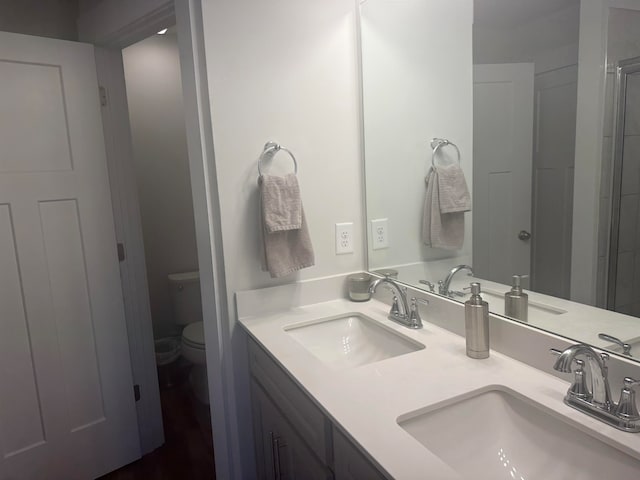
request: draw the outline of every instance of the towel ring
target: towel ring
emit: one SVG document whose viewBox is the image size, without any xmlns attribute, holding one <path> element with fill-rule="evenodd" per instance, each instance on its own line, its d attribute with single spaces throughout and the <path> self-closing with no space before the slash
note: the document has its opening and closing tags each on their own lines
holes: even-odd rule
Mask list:
<svg viewBox="0 0 640 480">
<path fill-rule="evenodd" d="M 279 151 L 283 151 L 289 154 L 293 162 L 294 166 L 294 174 L 297 174 L 298 169 L 298 165 L 295 157 L 291 151 L 274 142 L 267 142 L 264 147 L 263 151 L 258 160 L 258 170 L 259 176 L 262 176 L 262 171 L 261 167 L 263 161 L 267 161 L 272 159 Z"/>
<path fill-rule="evenodd" d="M 448 145 L 454 147 L 457 153 L 457 161 L 460 165 L 461 157 L 459 148 L 453 143 L 446 139 L 438 138 L 433 138 L 431 141 L 431 148 L 433 149 L 432 156 L 432 166 L 435 167 L 435 162 L 436 156 L 440 148 Z"/>
</svg>

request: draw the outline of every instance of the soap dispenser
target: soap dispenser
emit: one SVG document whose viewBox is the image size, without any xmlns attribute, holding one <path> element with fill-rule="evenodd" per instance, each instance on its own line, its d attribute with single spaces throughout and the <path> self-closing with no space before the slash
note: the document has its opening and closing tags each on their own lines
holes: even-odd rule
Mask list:
<svg viewBox="0 0 640 480">
<path fill-rule="evenodd" d="M 524 322 L 528 322 L 528 295 L 522 291 L 521 279 L 529 277 L 526 275 L 513 275 L 513 281 L 511 290 L 505 293 L 505 304 L 504 311 L 505 315 L 519 320 Z"/>
<path fill-rule="evenodd" d="M 465 302 L 465 322 L 466 352 L 467 356 L 476 359 L 483 359 L 489 357 L 489 314 L 488 303 L 481 298 L 481 284 L 474 281 L 471 285 L 471 298 Z"/>
</svg>

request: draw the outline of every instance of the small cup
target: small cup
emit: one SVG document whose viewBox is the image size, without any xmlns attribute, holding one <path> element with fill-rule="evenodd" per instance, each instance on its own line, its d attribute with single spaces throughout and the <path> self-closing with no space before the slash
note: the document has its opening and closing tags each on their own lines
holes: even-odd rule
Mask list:
<svg viewBox="0 0 640 480">
<path fill-rule="evenodd" d="M 356 273 L 348 276 L 347 278 L 349 297 L 352 301 L 361 302 L 368 301 L 371 296 L 369 292 L 369 287 L 372 277 L 366 273 Z"/>
</svg>

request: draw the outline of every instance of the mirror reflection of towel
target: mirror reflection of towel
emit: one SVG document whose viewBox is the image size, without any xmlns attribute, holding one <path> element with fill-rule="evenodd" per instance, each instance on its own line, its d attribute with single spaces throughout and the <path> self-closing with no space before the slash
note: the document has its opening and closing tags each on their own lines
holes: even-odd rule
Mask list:
<svg viewBox="0 0 640 480">
<path fill-rule="evenodd" d="M 261 226 L 263 241 L 263 269 L 268 270 L 272 278 L 282 277 L 295 271 L 308 267 L 313 266 L 315 262 L 313 249 L 302 204 L 297 178 L 293 173 L 283 177 L 264 175 L 258 178 L 260 204 Z"/>
<path fill-rule="evenodd" d="M 463 172 L 459 165 L 453 165 L 445 167 L 432 167 L 426 177 L 426 192 L 424 206 L 422 233 L 422 239 L 424 244 L 430 247 L 454 250 L 462 248 L 464 240 L 464 212 L 471 210 L 470 197 Z"/>
</svg>

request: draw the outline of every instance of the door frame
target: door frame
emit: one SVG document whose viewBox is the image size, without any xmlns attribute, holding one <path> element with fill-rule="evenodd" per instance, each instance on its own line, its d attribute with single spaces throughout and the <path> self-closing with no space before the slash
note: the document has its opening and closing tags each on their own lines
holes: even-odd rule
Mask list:
<svg viewBox="0 0 640 480">
<path fill-rule="evenodd" d="M 175 22 L 178 35 L 188 152 L 204 318 L 208 379 L 212 409 L 211 414 L 217 476 L 221 478 L 240 478 L 239 451 L 235 437 L 237 418 L 230 414 L 233 397 L 233 372 L 229 361 L 222 362 L 230 347 L 227 317 L 227 293 L 222 246 L 222 233 L 205 58 L 201 0 L 147 0 L 133 3 L 128 0 L 112 0 L 98 5 L 78 18 L 79 39 L 110 50 L 112 55 L 98 54 L 96 60 L 107 62 L 97 69 L 99 85 L 115 87 L 108 100 L 126 106 L 126 92 L 116 86 L 124 84 L 121 50 Z M 138 403 L 138 421 L 143 455 L 163 444 L 163 436 L 147 284 L 139 209 L 133 173 L 130 130 L 128 126 L 128 109 L 121 109 L 106 118 L 104 126 L 109 161 L 115 222 L 122 226 L 128 258 L 132 259 L 130 268 L 121 269 L 123 292 L 131 306 L 126 315 L 133 372 L 138 372 L 135 383 L 144 382 L 151 400 Z"/>
<path fill-rule="evenodd" d="M 616 67 L 616 76 L 614 106 L 613 153 L 612 180 L 611 191 L 610 221 L 609 244 L 607 250 L 607 260 L 608 264 L 606 282 L 606 308 L 615 312 L 615 302 L 617 283 L 617 268 L 619 245 L 619 237 L 622 177 L 625 131 L 627 79 L 628 75 L 640 72 L 640 56 L 620 61 Z"/>
</svg>

